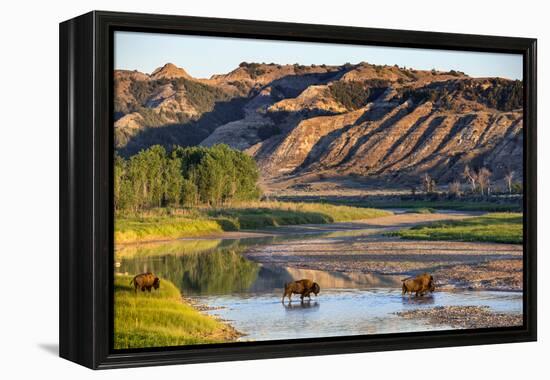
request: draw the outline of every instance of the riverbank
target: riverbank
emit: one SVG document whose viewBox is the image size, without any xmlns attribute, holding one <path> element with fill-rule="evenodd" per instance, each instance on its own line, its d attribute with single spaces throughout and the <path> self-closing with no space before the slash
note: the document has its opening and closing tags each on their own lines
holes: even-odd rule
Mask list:
<svg viewBox="0 0 550 380">
<path fill-rule="evenodd" d="M 321 224 L 368 219 L 391 215 L 390 211 L 358 207 L 317 203 L 269 202 L 249 202 L 228 207 L 218 208 L 168 209 L 161 209 L 151 210 L 141 215 L 118 215 L 115 219 L 115 244 L 122 244 L 135 242 L 156 241 L 190 237 L 210 236 L 227 232 L 232 232 L 244 230 L 253 230 L 290 225 Z"/>
<path fill-rule="evenodd" d="M 420 194 L 415 196 L 410 195 L 410 192 L 398 192 L 390 195 L 391 191 L 376 191 L 354 194 L 350 192 L 339 191 L 316 195 L 308 193 L 281 195 L 273 195 L 273 198 L 281 201 L 300 202 L 321 202 L 338 205 L 346 205 L 358 207 L 365 207 L 382 209 L 403 208 L 412 209 L 427 208 L 439 210 L 473 211 L 496 212 L 522 212 L 522 196 L 505 197 L 499 196 L 491 197 L 487 200 L 477 198 L 465 197 L 458 199 L 444 199 L 442 194 L 434 199 L 426 199 L 425 195 Z"/>
<path fill-rule="evenodd" d="M 243 254 L 250 260 L 265 264 L 302 269 L 321 270 L 334 272 L 394 275 L 407 276 L 428 272 L 432 273 L 436 279 L 437 287 L 442 290 L 463 289 L 521 291 L 523 284 L 523 247 L 519 244 L 480 242 L 429 240 L 410 240 L 389 236 L 388 233 L 406 228 L 436 221 L 437 219 L 472 220 L 479 215 L 466 213 L 442 214 L 412 214 L 406 213 L 359 222 L 347 224 L 347 228 L 313 237 L 274 242 L 248 248 Z"/>
<path fill-rule="evenodd" d="M 506 243 L 519 244 L 523 243 L 523 213 L 490 213 L 484 215 L 464 220 L 456 221 L 444 221 L 423 225 L 416 226 L 398 231 L 390 233 L 390 235 L 413 240 L 443 240 L 454 241 L 485 242 Z"/>
<path fill-rule="evenodd" d="M 523 315 L 519 314 L 499 313 L 491 311 L 488 307 L 476 306 L 439 306 L 439 307 L 411 310 L 397 313 L 395 314 L 405 319 L 412 320 L 425 319 L 431 324 L 449 326 L 460 329 L 472 329 L 502 327 L 522 326 L 523 322 Z"/>
<path fill-rule="evenodd" d="M 418 242 L 391 240 L 377 241 L 375 237 L 366 238 L 347 247 L 344 238 L 335 238 L 328 244 L 318 239 L 286 242 L 285 246 L 277 243 L 268 246 L 251 248 L 243 254 L 251 260 L 272 265 L 285 266 L 301 269 L 320 270 L 334 272 L 391 275 L 398 275 L 404 278 L 425 272 L 433 273 L 438 290 L 474 289 L 485 290 L 521 291 L 523 287 L 523 265 L 522 246 L 505 244 L 449 242 Z"/>
<path fill-rule="evenodd" d="M 220 343 L 236 341 L 242 334 L 228 324 L 200 312 L 190 304 L 182 299 L 179 289 L 169 281 L 162 279 L 160 288 L 151 292 L 142 292 L 134 293 L 134 288 L 130 284 L 132 277 L 128 276 L 116 275 L 115 279 L 114 290 L 115 313 L 114 344 L 115 349 L 174 346 L 193 344 Z"/>
</svg>

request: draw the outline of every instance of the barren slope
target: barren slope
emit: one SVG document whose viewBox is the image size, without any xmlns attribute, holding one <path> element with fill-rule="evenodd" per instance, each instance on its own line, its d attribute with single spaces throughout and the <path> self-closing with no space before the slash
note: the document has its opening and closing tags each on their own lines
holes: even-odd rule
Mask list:
<svg viewBox="0 0 550 380">
<path fill-rule="evenodd" d="M 521 95 L 521 82 L 494 78 L 471 78 L 460 72 L 423 71 L 392 66 L 379 66 L 362 62 L 356 65 L 328 66 L 310 66 L 244 63 L 228 74 L 216 75 L 208 79 L 193 78 L 183 69 L 169 63 L 149 74 L 123 70 L 115 72 L 115 140 L 119 153 L 129 155 L 154 144 L 161 144 L 169 148 L 173 145 L 211 145 L 223 143 L 248 152 L 256 158 L 266 185 L 278 183 L 278 189 L 325 179 L 349 180 L 358 183 L 384 183 L 391 187 L 406 187 L 427 172 L 443 186 L 459 176 L 466 164 L 476 168 L 486 166 L 493 172 L 493 181 L 502 180 L 506 171 L 515 170 L 518 181 L 521 177 L 523 133 Z"/>
</svg>

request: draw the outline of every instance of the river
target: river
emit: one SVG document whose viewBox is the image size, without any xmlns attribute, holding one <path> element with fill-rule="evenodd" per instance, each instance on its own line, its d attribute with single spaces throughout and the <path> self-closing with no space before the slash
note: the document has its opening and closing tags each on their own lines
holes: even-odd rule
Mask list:
<svg viewBox="0 0 550 380">
<path fill-rule="evenodd" d="M 388 275 L 325 269 L 331 268 L 330 261 L 319 257 L 319 269 L 303 268 L 284 258 L 292 256 L 298 247 L 315 247 L 326 252 L 341 251 L 342 244 L 353 247 L 366 243 L 373 250 L 373 241 L 364 238 L 370 234 L 368 230 L 328 231 L 318 234 L 288 234 L 239 239 L 206 238 L 180 240 L 162 243 L 131 245 L 117 248 L 115 272 L 133 274 L 148 271 L 171 281 L 180 288 L 183 296 L 208 307 L 205 312 L 227 321 L 244 335 L 240 340 L 272 340 L 437 330 L 452 328 L 445 325 L 432 325 L 424 320 L 413 320 L 400 317 L 395 313 L 413 309 L 443 306 L 486 306 L 496 313 L 522 313 L 522 292 L 457 290 L 436 292 L 432 295 L 416 299 L 401 296 L 401 279 L 407 276 L 403 273 Z M 280 302 L 285 282 L 309 277 L 321 285 L 320 295 L 302 303 L 297 295 L 291 302 Z M 274 252 L 289 251 L 277 259 L 273 259 Z"/>
</svg>

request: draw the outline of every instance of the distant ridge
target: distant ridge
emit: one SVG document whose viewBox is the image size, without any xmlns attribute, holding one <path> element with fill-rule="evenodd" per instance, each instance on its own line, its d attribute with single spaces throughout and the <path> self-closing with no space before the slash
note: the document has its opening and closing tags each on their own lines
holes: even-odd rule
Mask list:
<svg viewBox="0 0 550 380">
<path fill-rule="evenodd" d="M 373 65 L 365 62 L 337 66 L 321 65 L 285 65 L 243 62 L 235 70 L 206 79 L 193 78 L 183 69 L 169 62 L 149 75 L 140 72 L 121 70 L 115 71 L 115 137 L 117 150 L 124 155 L 130 155 L 151 145 L 211 145 L 223 143 L 252 154 L 260 166 L 262 177 L 266 184 L 276 184 L 283 189 L 311 181 L 339 178 L 391 186 L 406 187 L 427 172 L 442 185 L 460 177 L 465 165 L 490 168 L 494 180 L 500 180 L 512 169 L 521 177 L 523 131 L 521 82 L 498 78 L 473 78 L 457 71 L 417 70 L 395 66 Z"/>
</svg>

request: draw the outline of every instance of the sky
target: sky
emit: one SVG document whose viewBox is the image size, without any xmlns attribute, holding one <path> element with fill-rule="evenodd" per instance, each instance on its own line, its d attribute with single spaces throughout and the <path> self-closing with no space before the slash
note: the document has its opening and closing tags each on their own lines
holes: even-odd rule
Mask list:
<svg viewBox="0 0 550 380">
<path fill-rule="evenodd" d="M 183 68 L 191 75 L 198 78 L 208 78 L 214 74 L 224 74 L 233 70 L 243 61 L 249 62 L 308 65 L 312 64 L 341 65 L 348 62 L 354 64 L 364 61 L 373 64 L 397 65 L 420 70 L 435 70 L 447 71 L 452 69 L 464 72 L 473 77 L 501 77 L 511 79 L 522 79 L 522 56 L 518 54 L 510 54 L 450 51 L 444 50 L 421 49 L 300 42 L 261 40 L 237 38 L 193 36 L 116 31 L 114 38 L 114 55 L 115 69 L 137 70 L 145 73 L 149 73 L 169 62 Z"/>
</svg>

